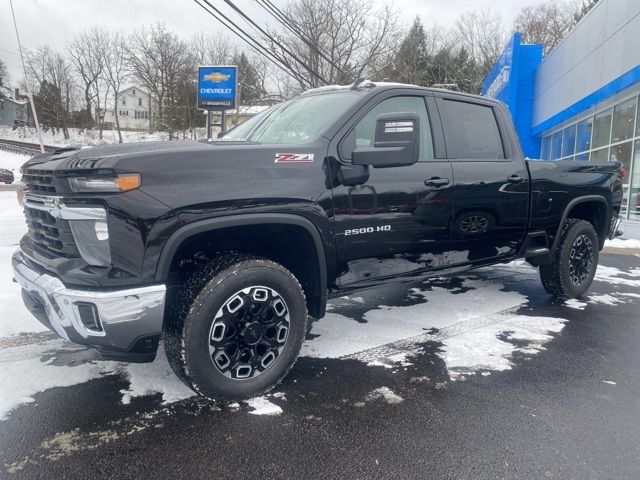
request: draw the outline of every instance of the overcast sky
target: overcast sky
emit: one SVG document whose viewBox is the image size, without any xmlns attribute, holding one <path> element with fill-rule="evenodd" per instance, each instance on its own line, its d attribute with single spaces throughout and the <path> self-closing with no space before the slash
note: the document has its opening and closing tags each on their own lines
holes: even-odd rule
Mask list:
<svg viewBox="0 0 640 480">
<path fill-rule="evenodd" d="M 196 31 L 216 31 L 222 28 L 192 0 L 13 0 L 19 30 L 24 48 L 33 48 L 45 44 L 61 49 L 72 38 L 74 33 L 96 25 L 100 25 L 128 32 L 149 23 L 163 22 L 182 37 L 189 38 Z M 543 0 L 387 0 L 396 7 L 408 24 L 418 14 L 426 24 L 452 25 L 459 14 L 466 11 L 493 9 L 501 14 L 506 26 L 510 26 L 516 14 L 523 5 L 542 3 Z M 13 27 L 9 0 L 0 0 L 0 56 L 8 66 L 12 84 L 22 76 L 17 44 Z M 256 20 L 268 21 L 266 13 L 252 0 L 236 0 L 236 4 L 242 8 Z M 273 0 L 276 5 L 283 7 L 290 0 Z M 217 4 L 224 4 L 223 0 L 212 0 Z M 384 0 L 374 0 L 382 5 Z"/>
</svg>

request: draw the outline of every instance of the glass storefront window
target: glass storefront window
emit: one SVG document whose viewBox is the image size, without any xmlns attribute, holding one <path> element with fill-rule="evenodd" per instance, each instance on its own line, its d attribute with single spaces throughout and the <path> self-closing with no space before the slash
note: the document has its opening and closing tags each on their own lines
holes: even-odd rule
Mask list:
<svg viewBox="0 0 640 480">
<path fill-rule="evenodd" d="M 640 136 L 640 96 L 638 99 L 638 103 L 636 125 L 636 130 L 635 134 L 636 136 Z M 637 149 L 636 147 L 636 151 L 637 153 Z"/>
<path fill-rule="evenodd" d="M 604 162 L 608 161 L 608 147 L 605 147 L 605 148 L 591 152 L 590 160 L 593 161 L 598 162 Z"/>
<path fill-rule="evenodd" d="M 627 175 L 633 175 L 630 179 L 631 185 L 629 191 L 630 200 L 628 213 L 630 220 L 640 221 L 640 140 L 636 140 L 635 144 L 634 165 L 633 172 L 629 173 L 629 170 Z"/>
<path fill-rule="evenodd" d="M 555 160 L 561 158 L 562 148 L 562 131 L 556 133 L 552 136 L 551 159 Z"/>
<path fill-rule="evenodd" d="M 593 148 L 597 148 L 609 144 L 612 113 L 611 109 L 610 109 L 595 116 L 593 128 Z"/>
<path fill-rule="evenodd" d="M 575 156 L 575 160 L 585 161 L 589 161 L 590 156 L 589 152 L 585 152 L 578 154 Z"/>
<path fill-rule="evenodd" d="M 629 139 L 633 136 L 636 104 L 635 98 L 618 105 L 614 108 L 612 132 L 612 137 L 611 142 L 613 143 Z"/>
<path fill-rule="evenodd" d="M 589 118 L 579 123 L 577 129 L 577 138 L 576 151 L 580 152 L 588 150 L 591 148 L 591 138 L 593 122 L 593 118 Z"/>
<path fill-rule="evenodd" d="M 550 158 L 550 151 L 551 137 L 547 136 L 542 139 L 541 152 L 541 158 L 544 160 L 549 160 Z"/>
<path fill-rule="evenodd" d="M 610 161 L 618 161 L 622 163 L 627 172 L 630 172 L 631 165 L 632 143 L 634 143 L 630 141 L 622 144 L 611 147 L 610 152 Z M 629 177 L 628 175 L 624 180 L 625 184 L 629 182 Z"/>
<path fill-rule="evenodd" d="M 575 141 L 576 137 L 576 124 L 571 126 L 563 130 L 562 157 L 570 156 L 574 154 Z"/>
<path fill-rule="evenodd" d="M 633 142 L 629 141 L 615 146 L 611 146 L 609 155 L 611 161 L 618 161 L 622 163 L 627 173 L 627 174 L 623 180 L 623 202 L 620 213 L 625 219 L 627 215 L 627 200 L 630 194 L 629 183 L 630 183 L 631 165 L 631 159 Z"/>
</svg>

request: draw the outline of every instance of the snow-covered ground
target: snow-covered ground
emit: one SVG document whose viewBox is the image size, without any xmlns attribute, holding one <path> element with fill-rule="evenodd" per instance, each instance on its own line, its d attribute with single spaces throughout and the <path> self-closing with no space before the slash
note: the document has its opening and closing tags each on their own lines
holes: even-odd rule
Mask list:
<svg viewBox="0 0 640 480">
<path fill-rule="evenodd" d="M 605 246 L 610 248 L 629 249 L 640 249 L 640 239 L 628 238 L 617 238 L 605 241 Z"/>
<path fill-rule="evenodd" d="M 48 145 L 58 146 L 73 145 L 84 146 L 114 143 L 118 143 L 118 135 L 116 130 L 104 130 L 102 140 L 100 139 L 98 130 L 83 130 L 73 128 L 69 130 L 69 140 L 64 139 L 62 132 L 55 132 L 51 129 L 43 133 L 43 144 Z M 26 127 L 14 129 L 8 126 L 0 126 L 0 139 L 14 140 L 18 141 L 34 143 L 39 143 L 39 139 L 35 129 Z M 168 134 L 157 132 L 151 133 L 144 131 L 122 131 L 123 142 L 169 140 Z M 205 137 L 205 128 L 201 129 L 196 129 L 196 135 L 198 139 Z"/>
<path fill-rule="evenodd" d="M 23 307 L 21 296 L 21 290 L 18 284 L 12 282 L 13 276 L 10 263 L 12 254 L 16 249 L 22 236 L 26 231 L 25 220 L 21 209 L 17 202 L 16 193 L 9 191 L 1 191 L 0 196 L 0 313 L 0 337 L 5 337 L 24 332 L 38 332 L 47 330 Z"/>
<path fill-rule="evenodd" d="M 18 154 L 2 150 L 0 150 L 0 169 L 8 169 L 13 171 L 16 183 L 21 179 L 20 168 L 30 157 L 25 155 Z"/>
</svg>

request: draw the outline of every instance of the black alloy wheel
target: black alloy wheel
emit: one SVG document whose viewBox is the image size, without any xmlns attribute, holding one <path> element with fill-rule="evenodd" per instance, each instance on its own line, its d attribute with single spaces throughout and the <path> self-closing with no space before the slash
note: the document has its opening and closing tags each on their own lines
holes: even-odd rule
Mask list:
<svg viewBox="0 0 640 480">
<path fill-rule="evenodd" d="M 251 286 L 233 294 L 216 313 L 209 333 L 209 353 L 216 368 L 227 377 L 235 379 L 244 379 L 258 376 L 272 366 L 285 347 L 289 329 L 289 312 L 285 301 L 276 290 L 262 286 Z"/>
</svg>

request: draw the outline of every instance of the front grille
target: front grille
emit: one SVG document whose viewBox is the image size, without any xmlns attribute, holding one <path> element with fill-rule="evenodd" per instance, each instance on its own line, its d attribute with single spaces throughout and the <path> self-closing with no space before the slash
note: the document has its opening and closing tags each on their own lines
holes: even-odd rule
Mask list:
<svg viewBox="0 0 640 480">
<path fill-rule="evenodd" d="M 28 227 L 29 235 L 32 241 L 33 247 L 44 253 L 71 258 L 80 256 L 70 228 L 69 221 L 60 219 L 54 217 L 46 211 L 29 207 L 25 207 L 24 211 Z"/>
<path fill-rule="evenodd" d="M 53 182 L 53 172 L 50 170 L 26 169 L 23 173 L 22 180 L 25 184 L 26 190 L 36 194 L 51 194 L 56 193 L 56 188 Z"/>
</svg>

